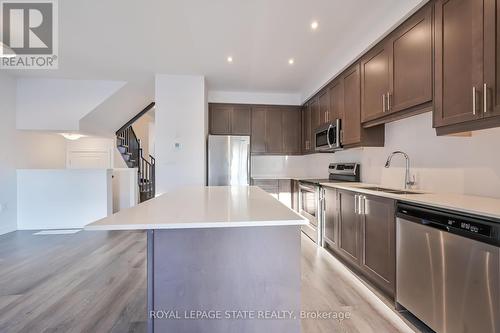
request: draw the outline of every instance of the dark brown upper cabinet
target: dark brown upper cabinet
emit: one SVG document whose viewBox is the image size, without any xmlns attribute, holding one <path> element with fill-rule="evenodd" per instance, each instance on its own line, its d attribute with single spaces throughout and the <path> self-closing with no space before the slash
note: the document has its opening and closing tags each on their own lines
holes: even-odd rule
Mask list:
<svg viewBox="0 0 500 333">
<path fill-rule="evenodd" d="M 359 65 L 357 65 L 346 71 L 342 78 L 343 82 L 343 97 L 344 107 L 342 123 L 341 141 L 343 145 L 347 145 L 356 144 L 361 142 L 361 126 L 360 95 L 360 74 Z"/>
<path fill-rule="evenodd" d="M 219 135 L 250 135 L 251 131 L 251 107 L 247 105 L 221 104 L 209 104 L 209 130 L 210 134 Z"/>
<path fill-rule="evenodd" d="M 321 125 L 320 117 L 319 97 L 318 95 L 314 97 L 310 101 L 309 105 L 311 114 L 311 142 L 314 142 L 314 134 L 315 130 Z"/>
<path fill-rule="evenodd" d="M 342 97 L 338 103 L 339 110 L 338 111 L 341 116 L 341 142 L 346 148 L 364 146 L 384 146 L 385 125 L 380 125 L 369 128 L 363 128 L 361 122 L 361 95 L 360 72 L 360 64 L 355 64 L 345 71 L 341 76 L 340 86 L 337 91 L 342 92 Z"/>
<path fill-rule="evenodd" d="M 267 153 L 278 154 L 283 152 L 283 132 L 282 119 L 283 117 L 281 108 L 273 108 L 271 107 L 267 109 L 266 118 L 266 131 Z"/>
<path fill-rule="evenodd" d="M 301 154 L 301 109 L 296 107 L 290 107 L 292 108 L 287 108 L 282 111 L 283 140 L 283 153 L 288 154 Z"/>
<path fill-rule="evenodd" d="M 387 98 L 387 110 L 392 113 L 411 108 L 432 101 L 433 95 L 433 49 L 432 42 L 433 38 L 432 21 L 432 7 L 429 3 L 398 28 L 389 38 L 391 54 L 390 61 L 391 77 L 389 94 Z"/>
<path fill-rule="evenodd" d="M 485 0 L 484 5 L 484 80 L 483 89 L 484 105 L 483 109 L 484 117 L 488 118 L 500 115 L 500 35 L 500 0 Z"/>
<path fill-rule="evenodd" d="M 301 153 L 301 108 L 296 106 L 252 106 L 252 118 L 251 150 L 252 154 L 269 155 L 296 155 Z"/>
<path fill-rule="evenodd" d="M 498 47 L 500 40 L 500 4 L 498 0 L 459 0 L 451 1 L 437 0 L 435 6 L 435 57 L 436 61 L 434 123 L 438 135 L 448 134 L 500 126 L 500 86 L 498 81 L 500 72 L 500 56 Z"/>
<path fill-rule="evenodd" d="M 303 145 L 302 149 L 303 153 L 307 153 L 311 152 L 313 148 L 311 138 L 312 140 L 311 121 L 311 108 L 309 103 L 308 103 L 304 105 L 302 112 L 302 139 Z"/>
<path fill-rule="evenodd" d="M 341 79 L 336 79 L 330 84 L 328 88 L 329 92 L 329 114 L 328 118 L 331 123 L 337 119 L 343 119 L 343 111 L 344 113 L 343 107 L 344 103 L 343 80 Z"/>
<path fill-rule="evenodd" d="M 262 154 L 267 152 L 266 137 L 266 122 L 267 108 L 264 106 L 257 106 L 252 108 L 251 115 L 251 152 L 254 154 Z"/>
<path fill-rule="evenodd" d="M 329 122 L 329 118 L 330 114 L 329 110 L 330 106 L 329 93 L 329 89 L 323 89 L 320 93 L 318 98 L 319 104 L 319 124 L 325 124 Z"/>
<path fill-rule="evenodd" d="M 365 122 L 379 118 L 388 112 L 387 104 L 387 98 L 390 88 L 390 52 L 388 43 L 382 43 L 370 51 L 361 61 L 361 95 L 362 121 Z"/>
<path fill-rule="evenodd" d="M 410 110 L 414 112 L 408 115 L 414 114 L 419 108 L 428 107 L 422 111 L 429 111 L 432 98 L 433 58 L 432 39 L 432 7 L 430 3 L 416 13 L 364 56 L 361 61 L 362 93 L 362 122 L 366 123 L 371 121 L 374 126 L 382 122 L 372 122 L 383 117 L 387 121 L 401 118 L 406 115 L 401 114 L 396 118 L 394 114 L 404 110 Z"/>
<path fill-rule="evenodd" d="M 483 0 L 437 0 L 435 4 L 435 66 L 436 70 L 435 81 L 434 126 L 439 128 L 454 125 L 471 123 L 482 118 L 485 112 L 482 108 L 483 102 L 484 85 L 483 74 L 483 53 L 484 49 L 483 32 Z"/>
</svg>

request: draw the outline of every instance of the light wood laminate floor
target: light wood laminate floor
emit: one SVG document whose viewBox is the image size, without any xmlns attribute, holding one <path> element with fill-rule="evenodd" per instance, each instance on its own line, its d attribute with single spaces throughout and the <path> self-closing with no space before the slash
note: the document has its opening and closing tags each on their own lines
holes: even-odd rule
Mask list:
<svg viewBox="0 0 500 333">
<path fill-rule="evenodd" d="M 75 234 L 34 236 L 30 231 L 20 231 L 0 236 L 0 333 L 19 332 L 146 332 L 146 237 L 144 232 L 94 232 L 82 231 Z M 401 319 L 373 294 L 341 264 L 324 250 L 316 248 L 311 241 L 304 236 L 302 240 L 302 302 L 304 311 L 349 312 L 352 318 L 343 320 L 325 319 L 314 319 L 302 320 L 302 331 L 306 333 L 341 332 L 412 332 Z"/>
</svg>

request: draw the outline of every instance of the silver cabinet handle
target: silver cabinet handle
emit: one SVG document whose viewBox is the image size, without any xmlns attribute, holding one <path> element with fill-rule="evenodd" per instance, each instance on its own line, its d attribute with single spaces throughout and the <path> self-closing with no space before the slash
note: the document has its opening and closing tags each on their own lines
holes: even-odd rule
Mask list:
<svg viewBox="0 0 500 333">
<path fill-rule="evenodd" d="M 355 195 L 355 214 L 359 214 L 358 211 L 358 195 Z"/>
<path fill-rule="evenodd" d="M 387 112 L 386 111 L 386 98 L 385 94 L 382 95 L 382 99 L 383 113 Z"/>
<path fill-rule="evenodd" d="M 487 92 L 488 90 L 487 83 L 484 83 L 483 88 L 483 105 L 484 113 L 486 113 L 488 112 L 487 103 Z"/>
<path fill-rule="evenodd" d="M 389 91 L 387 94 L 387 111 L 389 112 L 391 109 L 391 94 Z"/>
<path fill-rule="evenodd" d="M 473 97 L 472 95 L 473 101 L 472 99 L 473 109 L 473 115 L 476 115 L 476 87 L 474 86 L 472 87 L 472 91 Z"/>
<path fill-rule="evenodd" d="M 363 196 L 363 215 L 366 215 L 367 209 L 367 203 L 366 196 Z"/>
</svg>

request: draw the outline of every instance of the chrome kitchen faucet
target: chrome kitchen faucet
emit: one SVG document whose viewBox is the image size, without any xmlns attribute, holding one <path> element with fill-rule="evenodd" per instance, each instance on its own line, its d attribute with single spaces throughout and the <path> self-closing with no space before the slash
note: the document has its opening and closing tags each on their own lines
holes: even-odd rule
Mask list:
<svg viewBox="0 0 500 333">
<path fill-rule="evenodd" d="M 399 154 L 403 155 L 406 161 L 405 182 L 405 189 L 411 189 L 412 186 L 416 184 L 415 177 L 414 175 L 410 181 L 410 159 L 408 155 L 405 152 L 401 151 L 394 151 L 389 155 L 385 165 L 385 168 L 389 168 L 391 164 L 392 157 Z"/>
</svg>

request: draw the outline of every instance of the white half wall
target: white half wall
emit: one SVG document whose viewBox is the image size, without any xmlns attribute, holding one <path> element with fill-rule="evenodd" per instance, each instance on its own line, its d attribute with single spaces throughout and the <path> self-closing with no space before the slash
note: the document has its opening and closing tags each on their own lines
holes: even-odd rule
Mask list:
<svg viewBox="0 0 500 333">
<path fill-rule="evenodd" d="M 1 155 L 0 156 L 0 234 L 2 234 L 16 230 L 16 149 L 15 145 L 17 133 L 15 127 L 16 116 L 15 112 L 16 106 L 15 96 L 16 88 L 16 83 L 15 79 L 0 71 L 0 98 L 1 108 L 0 117 L 0 131 L 1 135 L 0 146 Z"/>
<path fill-rule="evenodd" d="M 80 128 L 79 124 L 80 120 L 125 85 L 124 81 L 84 80 L 19 78 L 17 81 L 17 129 L 40 130 L 71 131 L 78 131 Z"/>
<path fill-rule="evenodd" d="M 113 191 L 113 214 L 121 210 L 135 206 L 139 203 L 139 191 L 137 177 L 138 168 L 119 168 L 117 169 L 113 169 L 113 177 L 112 181 Z"/>
<path fill-rule="evenodd" d="M 208 103 L 228 103 L 251 104 L 281 105 L 301 105 L 301 94 L 279 93 L 251 92 L 218 91 L 208 91 Z"/>
<path fill-rule="evenodd" d="M 203 76 L 175 75 L 156 75 L 155 96 L 156 94 L 155 131 L 156 175 L 157 195 L 185 185 L 206 185 L 206 164 L 205 160 L 206 150 L 206 115 L 207 105 L 205 91 L 205 81 Z"/>
<path fill-rule="evenodd" d="M 97 170 L 40 170 L 17 170 L 17 222 L 19 230 L 57 229 L 62 228 L 81 228 L 87 224 L 112 214 L 112 170 L 101 169 Z"/>
</svg>

